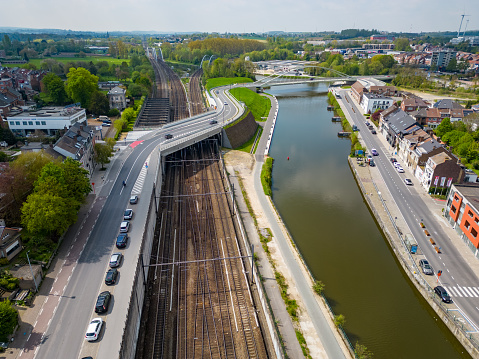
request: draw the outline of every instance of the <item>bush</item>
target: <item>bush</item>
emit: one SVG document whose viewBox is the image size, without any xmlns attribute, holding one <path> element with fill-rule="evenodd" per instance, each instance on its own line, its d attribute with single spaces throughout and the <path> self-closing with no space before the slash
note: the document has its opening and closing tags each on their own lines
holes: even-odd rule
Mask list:
<svg viewBox="0 0 479 359">
<path fill-rule="evenodd" d="M 334 316 L 334 324 L 338 327 L 343 327 L 345 325 L 346 321 L 344 315 L 340 314 Z"/>
<path fill-rule="evenodd" d="M 317 279 L 313 285 L 313 289 L 317 294 L 321 295 L 323 293 L 325 286 L 325 285 L 322 281 L 318 281 Z"/>
<path fill-rule="evenodd" d="M 0 266 L 3 266 L 8 265 L 9 262 L 7 258 L 0 258 Z"/>
<path fill-rule="evenodd" d="M 269 157 L 268 157 L 262 167 L 261 176 L 261 181 L 265 195 L 270 196 L 272 195 L 272 189 L 271 191 L 272 181 L 272 172 L 273 158 Z"/>
<path fill-rule="evenodd" d="M 108 115 L 110 117 L 118 117 L 120 115 L 120 111 L 118 109 L 114 108 L 109 110 Z"/>
</svg>

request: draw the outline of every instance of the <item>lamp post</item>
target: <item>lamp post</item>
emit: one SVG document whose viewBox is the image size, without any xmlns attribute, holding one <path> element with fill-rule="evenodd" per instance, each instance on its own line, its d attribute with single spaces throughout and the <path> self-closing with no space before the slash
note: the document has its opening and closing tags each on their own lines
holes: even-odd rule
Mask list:
<svg viewBox="0 0 479 359">
<path fill-rule="evenodd" d="M 29 258 L 28 254 L 29 252 L 28 250 L 26 254 L 27 256 L 27 258 L 29 265 L 31 273 L 35 286 L 36 292 L 38 292 L 38 288 L 34 274 L 32 268 Z"/>
</svg>

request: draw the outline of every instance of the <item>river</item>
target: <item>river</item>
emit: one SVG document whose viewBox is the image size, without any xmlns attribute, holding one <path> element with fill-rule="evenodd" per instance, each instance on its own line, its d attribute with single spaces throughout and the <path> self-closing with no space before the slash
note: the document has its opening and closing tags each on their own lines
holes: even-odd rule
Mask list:
<svg viewBox="0 0 479 359">
<path fill-rule="evenodd" d="M 337 138 L 337 132 L 341 130 L 341 124 L 331 122 L 332 113 L 327 111 L 327 84 L 305 84 L 273 87 L 266 91 L 278 97 L 279 111 L 270 153 L 275 160 L 273 170 L 273 200 L 315 278 L 325 283 L 325 295 L 335 314 L 342 314 L 346 317 L 345 331 L 353 344 L 358 341 L 374 353 L 374 358 L 471 358 L 410 282 L 397 261 L 362 197 L 348 164 L 347 157 L 350 151 L 350 140 Z"/>
</svg>

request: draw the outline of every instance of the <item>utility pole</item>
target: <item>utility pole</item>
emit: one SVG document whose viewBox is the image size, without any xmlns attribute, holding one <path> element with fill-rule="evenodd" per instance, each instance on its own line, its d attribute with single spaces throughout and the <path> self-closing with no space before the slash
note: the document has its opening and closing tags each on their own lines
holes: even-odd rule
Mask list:
<svg viewBox="0 0 479 359">
<path fill-rule="evenodd" d="M 36 281 L 35 276 L 33 272 L 29 257 L 28 255 L 29 251 L 27 251 L 26 256 L 27 254 L 27 258 L 29 265 L 31 273 L 34 283 L 36 291 L 37 293 L 38 291 L 38 287 Z"/>
</svg>

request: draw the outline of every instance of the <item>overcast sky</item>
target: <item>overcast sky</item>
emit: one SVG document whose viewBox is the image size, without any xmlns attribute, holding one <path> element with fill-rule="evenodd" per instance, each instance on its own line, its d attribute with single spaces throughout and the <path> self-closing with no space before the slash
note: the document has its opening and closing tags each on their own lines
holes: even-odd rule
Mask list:
<svg viewBox="0 0 479 359">
<path fill-rule="evenodd" d="M 47 28 L 93 31 L 133 31 L 138 30 L 168 32 L 258 32 L 279 30 L 284 31 L 338 31 L 349 28 L 378 29 L 384 31 L 409 32 L 458 30 L 461 18 L 462 13 L 473 15 L 465 18 L 462 29 L 469 18 L 468 30 L 479 30 L 479 0 L 436 0 L 430 1 L 416 0 L 194 0 L 80 0 L 75 2 L 67 0 L 17 0 L 13 1 L 1 0 L 0 26 L 9 27 Z"/>
</svg>

